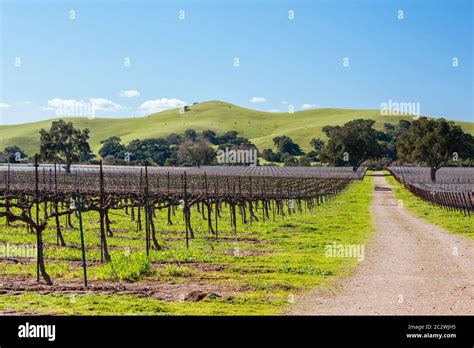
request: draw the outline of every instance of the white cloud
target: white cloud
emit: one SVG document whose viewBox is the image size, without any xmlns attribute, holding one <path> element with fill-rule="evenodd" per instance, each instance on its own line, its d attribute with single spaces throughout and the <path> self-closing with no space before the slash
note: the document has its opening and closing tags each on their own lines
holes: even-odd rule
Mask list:
<svg viewBox="0 0 474 348">
<path fill-rule="evenodd" d="M 123 97 L 129 98 L 134 97 L 140 96 L 140 95 L 139 91 L 135 90 L 125 90 L 120 92 L 120 96 Z"/>
<path fill-rule="evenodd" d="M 0 102 L 0 108 L 8 108 L 12 106 L 10 105 L 8 105 L 10 104 Z"/>
<path fill-rule="evenodd" d="M 269 109 L 268 112 L 277 113 L 275 112 L 280 112 L 280 110 L 278 109 Z"/>
<path fill-rule="evenodd" d="M 184 107 L 187 103 L 179 99 L 174 98 L 168 99 L 170 98 L 163 98 L 159 99 L 153 100 L 148 100 L 143 103 L 139 106 L 140 111 L 147 113 L 155 113 L 160 112 L 166 110 Z"/>
<path fill-rule="evenodd" d="M 262 97 L 252 97 L 250 100 L 251 103 L 262 103 L 266 102 L 266 99 Z"/>
<path fill-rule="evenodd" d="M 48 106 L 43 109 L 48 110 L 52 110 L 58 108 L 65 107 L 63 108 L 74 107 L 78 107 L 83 106 L 86 104 L 85 102 L 81 100 L 81 101 L 73 99 L 66 99 L 55 98 L 48 100 Z"/>
<path fill-rule="evenodd" d="M 285 105 L 288 104 L 288 103 L 289 102 L 285 101 L 280 102 Z"/>
<path fill-rule="evenodd" d="M 53 98 L 53 99 L 48 100 L 48 106 L 41 109 L 46 110 L 69 109 L 77 109 L 84 108 L 82 109 L 90 108 L 94 110 L 111 112 L 118 111 L 124 108 L 120 105 L 115 103 L 107 99 L 101 98 L 90 98 L 88 102 L 82 100 L 70 99 Z"/>
<path fill-rule="evenodd" d="M 104 111 L 117 111 L 122 109 L 124 108 L 120 105 L 115 103 L 110 100 L 102 98 L 92 98 L 91 97 L 90 102 L 95 110 Z"/>
<path fill-rule="evenodd" d="M 302 105 L 301 108 L 304 109 L 312 109 L 317 107 L 319 105 L 314 104 L 310 104 L 306 103 Z"/>
</svg>

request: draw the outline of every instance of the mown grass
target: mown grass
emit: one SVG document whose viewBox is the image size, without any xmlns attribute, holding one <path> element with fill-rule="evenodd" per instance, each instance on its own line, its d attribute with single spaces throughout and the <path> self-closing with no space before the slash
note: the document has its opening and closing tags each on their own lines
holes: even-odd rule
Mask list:
<svg viewBox="0 0 474 348">
<path fill-rule="evenodd" d="M 386 176 L 387 180 L 394 188 L 393 188 L 396 199 L 403 201 L 403 207 L 405 208 L 416 216 L 436 225 L 450 232 L 461 235 L 468 238 L 474 239 L 474 217 L 465 216 L 462 212 L 449 211 L 439 206 L 436 206 L 414 195 L 399 183 L 391 176 Z"/>
<path fill-rule="evenodd" d="M 201 302 L 176 301 L 168 302 L 128 295 L 75 294 L 72 304 L 69 295 L 53 294 L 41 295 L 27 292 L 16 295 L 0 295 L 0 311 L 20 311 L 66 314 L 138 314 L 142 315 L 199 314 L 231 315 L 236 314 L 275 314 L 285 311 L 292 298 L 307 289 L 320 285 L 331 286 L 334 280 L 351 272 L 358 263 L 355 258 L 333 258 L 325 256 L 325 246 L 335 242 L 339 244 L 362 244 L 367 242 L 374 230 L 369 209 L 373 187 L 371 177 L 367 176 L 362 182 L 354 182 L 345 191 L 330 202 L 310 212 L 296 213 L 265 222 L 254 222 L 252 226 L 239 223 L 236 235 L 231 229 L 226 211 L 224 220 L 220 221 L 220 240 L 211 239 L 207 232 L 207 223 L 195 210 L 192 214 L 192 222 L 197 237 L 190 242 L 190 248 L 186 249 L 184 239 L 184 226 L 178 213 L 172 226 L 166 225 L 165 212 L 158 213 L 156 221 L 159 231 L 159 243 L 166 249 L 159 251 L 151 250 L 149 262 L 144 255 L 145 244 L 143 231 L 136 231 L 135 223 L 121 212 L 112 215 L 114 236 L 108 238 L 113 264 L 100 264 L 100 251 L 97 247 L 100 242 L 96 213 L 85 213 L 85 223 L 89 282 L 108 281 L 136 282 L 142 284 L 169 282 L 180 284 L 198 284 L 229 287 L 239 289 L 230 297 L 206 297 Z M 46 268 L 54 282 L 81 281 L 82 271 L 80 266 L 81 252 L 79 248 L 55 247 L 56 238 L 54 229 L 48 229 L 43 233 L 46 244 Z M 4 219 L 0 224 L 0 242 L 23 244 L 34 243 L 36 237 L 23 227 L 5 227 Z M 0 274 L 31 276 L 34 280 L 35 266 L 34 262 L 27 264 L 0 263 Z M 79 231 L 69 229 L 63 232 L 68 246 L 80 246 Z M 69 260 L 77 260 L 73 265 Z"/>
</svg>

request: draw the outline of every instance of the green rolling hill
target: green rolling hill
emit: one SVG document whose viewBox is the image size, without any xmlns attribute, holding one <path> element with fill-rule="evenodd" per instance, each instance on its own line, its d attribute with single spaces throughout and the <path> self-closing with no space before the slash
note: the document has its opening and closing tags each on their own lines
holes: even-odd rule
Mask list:
<svg viewBox="0 0 474 348">
<path fill-rule="evenodd" d="M 163 137 L 173 132 L 181 134 L 187 129 L 193 128 L 199 131 L 211 129 L 220 134 L 226 131 L 235 130 L 247 137 L 261 150 L 273 146 L 272 138 L 278 135 L 286 135 L 291 137 L 306 150 L 310 149 L 309 143 L 312 138 L 317 137 L 325 138 L 321 129 L 326 125 L 341 125 L 351 120 L 359 118 L 368 118 L 376 120 L 376 128 L 381 129 L 386 122 L 396 123 L 401 119 L 412 119 L 406 116 L 387 116 L 381 115 L 379 110 L 323 109 L 315 109 L 296 112 L 292 114 L 263 112 L 240 107 L 229 103 L 217 101 L 210 101 L 191 106 L 191 110 L 183 114 L 177 109 L 165 111 L 140 118 L 123 118 L 119 119 L 103 118 L 90 119 L 84 118 L 62 118 L 67 121 L 72 121 L 77 128 L 90 128 L 90 141 L 92 150 L 97 153 L 100 147 L 100 141 L 111 136 L 120 136 L 125 143 L 138 138 Z M 18 145 L 30 155 L 39 151 L 39 129 L 48 128 L 53 120 L 25 124 L 0 126 L 0 149 L 10 145 Z M 474 134 L 474 122 L 456 122 L 467 132 Z"/>
</svg>

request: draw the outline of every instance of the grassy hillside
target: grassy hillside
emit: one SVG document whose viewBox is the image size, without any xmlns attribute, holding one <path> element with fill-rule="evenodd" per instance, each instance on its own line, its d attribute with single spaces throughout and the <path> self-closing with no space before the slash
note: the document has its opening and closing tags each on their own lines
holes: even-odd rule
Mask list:
<svg viewBox="0 0 474 348">
<path fill-rule="evenodd" d="M 380 110 L 321 109 L 316 109 L 296 112 L 292 114 L 286 113 L 273 113 L 251 110 L 227 103 L 218 101 L 202 102 L 193 106 L 191 111 L 181 114 L 178 109 L 170 110 L 140 118 L 117 119 L 101 118 L 90 120 L 86 118 L 62 118 L 74 123 L 76 127 L 91 129 L 90 141 L 93 151 L 97 152 L 100 147 L 100 141 L 111 136 L 120 136 L 125 143 L 137 138 L 162 137 L 174 132 L 182 133 L 189 128 L 193 128 L 199 131 L 211 129 L 219 134 L 229 130 L 235 130 L 247 137 L 261 149 L 273 146 L 272 138 L 278 135 L 286 135 L 291 137 L 306 150 L 310 149 L 309 141 L 315 137 L 323 137 L 322 128 L 326 125 L 339 125 L 357 118 L 368 118 L 376 120 L 376 128 L 382 128 L 385 122 L 397 123 L 399 120 L 407 117 L 380 115 Z M 44 121 L 19 125 L 10 125 L 0 126 L 0 149 L 10 145 L 18 145 L 31 155 L 39 150 L 39 129 L 48 128 L 53 120 Z M 474 134 L 474 122 L 456 122 L 467 132 Z"/>
</svg>

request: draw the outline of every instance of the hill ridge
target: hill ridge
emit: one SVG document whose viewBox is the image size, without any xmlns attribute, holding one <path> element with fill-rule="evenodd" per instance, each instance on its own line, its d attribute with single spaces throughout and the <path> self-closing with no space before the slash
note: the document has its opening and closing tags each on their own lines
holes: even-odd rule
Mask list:
<svg viewBox="0 0 474 348">
<path fill-rule="evenodd" d="M 208 101 L 189 106 L 191 110 L 181 114 L 179 109 L 172 109 L 140 117 L 120 118 L 96 118 L 92 119 L 77 117 L 60 117 L 42 121 L 15 125 L 0 125 L 0 150 L 7 146 L 18 145 L 30 155 L 39 150 L 39 129 L 48 128 L 53 121 L 59 119 L 73 122 L 77 128 L 90 128 L 90 141 L 92 149 L 96 154 L 100 147 L 100 141 L 112 136 L 120 136 L 123 142 L 127 143 L 134 139 L 141 139 L 155 137 L 164 137 L 171 133 L 183 134 L 186 129 L 193 128 L 199 131 L 210 129 L 220 134 L 230 130 L 235 130 L 255 143 L 260 150 L 273 146 L 273 137 L 280 135 L 286 135 L 292 137 L 305 151 L 310 149 L 309 143 L 312 138 L 317 137 L 325 138 L 321 128 L 326 125 L 341 125 L 351 120 L 359 118 L 366 118 L 375 119 L 375 128 L 382 129 L 384 123 L 397 123 L 402 119 L 413 119 L 408 116 L 382 116 L 380 110 L 321 108 L 297 111 L 293 113 L 283 112 L 270 112 L 250 109 L 222 101 Z M 467 122 L 455 121 L 467 132 L 474 134 L 474 122 Z"/>
</svg>

